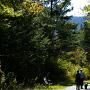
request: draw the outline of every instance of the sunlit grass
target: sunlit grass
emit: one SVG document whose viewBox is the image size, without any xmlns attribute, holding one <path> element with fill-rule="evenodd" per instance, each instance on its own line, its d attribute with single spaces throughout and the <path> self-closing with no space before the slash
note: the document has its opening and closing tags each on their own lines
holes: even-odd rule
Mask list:
<svg viewBox="0 0 90 90">
<path fill-rule="evenodd" d="M 56 90 L 60 89 L 59 90 L 64 88 L 64 86 L 58 85 L 54 85 L 47 87 L 50 89 L 58 89 Z"/>
<path fill-rule="evenodd" d="M 90 80 L 85 80 L 84 82 L 90 83 Z"/>
<path fill-rule="evenodd" d="M 65 87 L 61 85 L 48 85 L 50 86 L 46 85 L 47 86 L 41 85 L 37 85 L 33 88 L 27 88 L 22 90 L 64 90 Z"/>
</svg>

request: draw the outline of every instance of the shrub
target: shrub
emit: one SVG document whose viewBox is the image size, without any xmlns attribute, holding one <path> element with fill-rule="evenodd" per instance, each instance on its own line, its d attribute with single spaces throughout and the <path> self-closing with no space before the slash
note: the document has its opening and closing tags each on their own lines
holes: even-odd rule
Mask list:
<svg viewBox="0 0 90 90">
<path fill-rule="evenodd" d="M 84 72 L 85 79 L 90 79 L 90 73 L 88 68 L 83 68 L 83 72 Z"/>
</svg>

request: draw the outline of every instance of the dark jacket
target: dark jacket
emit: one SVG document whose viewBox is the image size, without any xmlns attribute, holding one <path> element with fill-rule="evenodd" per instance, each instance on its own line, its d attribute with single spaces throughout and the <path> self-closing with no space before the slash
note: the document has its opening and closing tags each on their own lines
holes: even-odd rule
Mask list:
<svg viewBox="0 0 90 90">
<path fill-rule="evenodd" d="M 80 84 L 80 73 L 77 73 L 75 77 L 75 82 L 78 84 Z"/>
</svg>

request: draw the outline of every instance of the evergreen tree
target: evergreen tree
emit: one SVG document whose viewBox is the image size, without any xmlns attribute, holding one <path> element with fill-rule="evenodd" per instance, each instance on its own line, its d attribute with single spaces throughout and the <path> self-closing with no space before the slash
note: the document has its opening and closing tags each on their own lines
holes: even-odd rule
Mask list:
<svg viewBox="0 0 90 90">
<path fill-rule="evenodd" d="M 87 53 L 87 59 L 89 63 L 90 61 L 90 18 L 89 20 L 90 16 L 90 5 L 89 5 L 84 8 L 84 9 L 86 13 L 87 14 L 85 24 L 84 22 L 85 34 L 85 49 Z"/>
</svg>

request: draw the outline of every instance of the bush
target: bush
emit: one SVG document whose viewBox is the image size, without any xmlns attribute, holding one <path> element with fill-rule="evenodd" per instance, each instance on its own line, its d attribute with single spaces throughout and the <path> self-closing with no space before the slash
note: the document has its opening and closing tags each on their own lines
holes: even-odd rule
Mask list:
<svg viewBox="0 0 90 90">
<path fill-rule="evenodd" d="M 90 79 L 90 73 L 88 68 L 83 68 L 84 75 L 86 80 L 89 79 Z"/>
<path fill-rule="evenodd" d="M 0 69 L 0 87 L 3 87 L 4 85 L 5 80 L 5 76 L 4 72 Z"/>
</svg>

